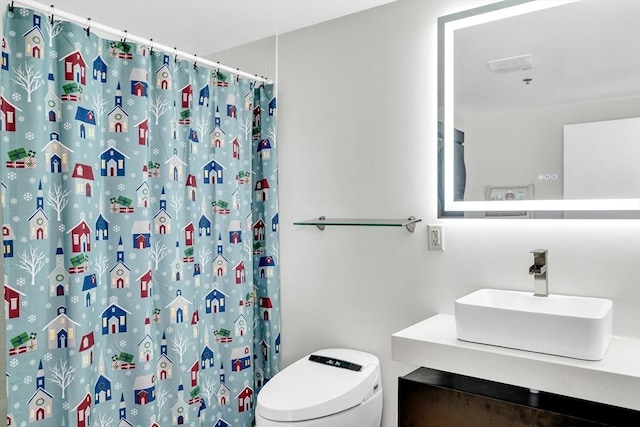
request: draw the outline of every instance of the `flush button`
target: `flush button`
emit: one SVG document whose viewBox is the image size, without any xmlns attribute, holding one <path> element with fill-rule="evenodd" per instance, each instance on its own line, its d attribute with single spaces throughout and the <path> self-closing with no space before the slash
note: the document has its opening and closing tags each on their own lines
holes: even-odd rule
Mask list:
<svg viewBox="0 0 640 427">
<path fill-rule="evenodd" d="M 326 365 L 349 370 L 356 371 L 361 371 L 362 367 L 361 365 L 346 361 L 338 359 L 317 355 L 310 355 L 309 358 L 310 361 Z"/>
</svg>

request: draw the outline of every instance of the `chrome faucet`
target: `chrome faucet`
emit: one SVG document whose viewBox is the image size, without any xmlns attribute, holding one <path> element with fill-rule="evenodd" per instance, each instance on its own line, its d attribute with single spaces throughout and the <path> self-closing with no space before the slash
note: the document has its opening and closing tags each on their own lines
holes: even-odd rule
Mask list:
<svg viewBox="0 0 640 427">
<path fill-rule="evenodd" d="M 544 297 L 548 296 L 547 253 L 547 249 L 537 249 L 530 252 L 534 254 L 534 264 L 529 269 L 529 274 L 534 276 L 534 296 L 539 296 Z"/>
</svg>

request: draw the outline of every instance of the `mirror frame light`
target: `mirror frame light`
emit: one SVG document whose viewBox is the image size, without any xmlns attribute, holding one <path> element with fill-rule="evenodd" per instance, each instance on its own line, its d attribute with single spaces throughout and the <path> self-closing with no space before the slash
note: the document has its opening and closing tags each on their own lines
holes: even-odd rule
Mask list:
<svg viewBox="0 0 640 427">
<path fill-rule="evenodd" d="M 444 189 L 443 200 L 438 199 L 438 203 L 442 203 L 440 216 L 447 217 L 456 212 L 479 212 L 554 211 L 636 211 L 640 212 L 640 198 L 618 199 L 527 200 L 491 201 L 454 201 L 454 53 L 454 30 L 460 29 L 527 13 L 575 2 L 580 0 L 506 0 L 438 18 L 439 101 L 438 106 L 443 109 L 443 115 L 439 119 L 443 122 L 444 172 L 437 175 L 445 182 L 439 183 L 439 187 Z"/>
</svg>

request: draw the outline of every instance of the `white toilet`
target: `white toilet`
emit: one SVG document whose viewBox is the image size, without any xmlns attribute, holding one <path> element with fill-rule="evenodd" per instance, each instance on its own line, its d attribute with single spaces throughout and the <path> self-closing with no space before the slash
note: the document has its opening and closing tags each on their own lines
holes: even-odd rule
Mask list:
<svg viewBox="0 0 640 427">
<path fill-rule="evenodd" d="M 306 356 L 284 369 L 267 382 L 257 396 L 256 427 L 379 427 L 381 422 L 382 406 L 382 388 L 379 361 L 376 356 L 361 351 L 346 349 L 324 349 Z"/>
</svg>

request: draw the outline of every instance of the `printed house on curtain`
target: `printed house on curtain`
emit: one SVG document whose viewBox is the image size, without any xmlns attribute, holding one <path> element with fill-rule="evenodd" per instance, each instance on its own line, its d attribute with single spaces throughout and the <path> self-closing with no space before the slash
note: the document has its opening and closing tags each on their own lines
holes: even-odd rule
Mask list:
<svg viewBox="0 0 640 427">
<path fill-rule="evenodd" d="M 264 178 L 257 181 L 256 182 L 255 186 L 256 200 L 259 201 L 267 201 L 268 199 L 268 191 L 270 187 L 269 182 L 266 178 Z"/>
<path fill-rule="evenodd" d="M 183 425 L 188 423 L 188 405 L 184 399 L 184 388 L 182 382 L 178 387 L 178 391 L 177 402 L 173 405 L 172 410 L 172 418 L 173 422 L 172 425 Z"/>
<path fill-rule="evenodd" d="M 172 79 L 172 75 L 171 70 L 168 64 L 169 64 L 170 56 L 165 54 L 163 57 L 163 62 L 162 66 L 157 69 L 155 73 L 156 77 L 156 87 L 163 90 L 167 90 L 171 88 Z"/>
<path fill-rule="evenodd" d="M 240 220 L 231 220 L 229 223 L 229 243 L 237 244 L 242 242 L 242 229 Z"/>
<path fill-rule="evenodd" d="M 177 149 L 174 149 L 173 156 L 165 162 L 169 167 L 171 175 L 171 180 L 179 182 L 183 180 L 184 170 L 187 165 L 177 154 Z"/>
<path fill-rule="evenodd" d="M 45 38 L 41 30 L 41 16 L 34 14 L 33 17 L 33 27 L 23 35 L 25 46 L 24 52 L 26 56 L 28 56 L 39 59 L 41 56 L 45 46 Z"/>
<path fill-rule="evenodd" d="M 86 85 L 86 63 L 78 47 L 76 50 L 68 54 L 61 58 L 64 63 L 64 80 L 79 83 L 82 85 Z"/>
<path fill-rule="evenodd" d="M 84 277 L 82 290 L 85 294 L 85 306 L 89 308 L 96 299 L 97 285 L 97 280 L 95 274 L 91 274 Z"/>
<path fill-rule="evenodd" d="M 228 266 L 228 261 L 223 255 L 219 254 L 214 259 L 212 263 L 213 267 L 213 272 L 214 276 L 224 276 L 227 274 Z"/>
<path fill-rule="evenodd" d="M 125 168 L 126 162 L 130 157 L 114 147 L 115 141 L 110 139 L 108 142 L 112 146 L 100 154 L 100 162 L 101 176 L 107 176 L 114 177 L 116 176 L 121 177 L 125 176 L 126 170 Z"/>
<path fill-rule="evenodd" d="M 122 94 L 120 82 L 118 82 L 115 97 L 115 106 L 107 115 L 109 123 L 109 131 L 116 133 L 123 133 L 128 131 L 128 114 L 124 110 L 122 106 Z"/>
<path fill-rule="evenodd" d="M 253 408 L 253 396 L 254 392 L 250 387 L 246 386 L 236 397 L 238 404 L 238 411 L 242 413 L 242 412 L 249 411 Z"/>
<path fill-rule="evenodd" d="M 131 72 L 130 76 L 131 88 L 131 95 L 146 97 L 148 89 L 148 74 L 146 70 L 141 68 L 134 68 Z"/>
<path fill-rule="evenodd" d="M 91 230 L 84 218 L 69 231 L 71 235 L 72 245 L 72 251 L 75 253 L 83 252 L 87 252 L 91 250 Z M 84 213 L 81 215 L 84 217 Z"/>
<path fill-rule="evenodd" d="M 117 258 L 116 263 L 111 269 L 109 273 L 110 274 L 111 288 L 116 289 L 129 288 L 130 284 L 130 279 L 131 269 L 127 266 L 125 262 L 124 247 L 122 242 L 122 238 L 120 238 L 116 256 Z"/>
<path fill-rule="evenodd" d="M 62 108 L 61 100 L 56 93 L 56 89 L 54 75 L 51 71 L 48 75 L 48 90 L 45 96 L 44 100 L 44 104 L 46 107 L 45 112 L 45 116 L 49 122 L 56 122 L 60 121 L 61 117 L 61 106 Z"/>
<path fill-rule="evenodd" d="M 207 83 L 200 89 L 199 94 L 199 100 L 198 104 L 202 106 L 209 107 L 210 89 L 208 83 Z"/>
<path fill-rule="evenodd" d="M 3 131 L 10 132 L 16 132 L 16 111 L 23 111 L 9 102 L 4 96 L 0 96 L 0 110 L 1 114 L 0 119 L 0 127 Z"/>
<path fill-rule="evenodd" d="M 140 276 L 137 280 L 140 286 L 140 298 L 146 298 L 152 295 L 153 292 L 152 287 L 152 272 L 149 268 L 144 274 Z"/>
<path fill-rule="evenodd" d="M 7 42 L 5 37 L 3 35 L 2 40 L 2 48 L 1 69 L 4 70 L 8 70 L 9 68 L 9 61 L 11 50 Z"/>
<path fill-rule="evenodd" d="M 275 270 L 275 263 L 273 257 L 269 256 L 260 257 L 259 264 L 259 274 L 260 278 L 269 278 L 274 276 Z"/>
<path fill-rule="evenodd" d="M 14 256 L 14 245 L 15 235 L 11 226 L 7 224 L 3 224 L 2 228 L 3 236 L 3 250 L 4 258 L 10 258 Z"/>
<path fill-rule="evenodd" d="M 4 286 L 4 291 L 5 311 L 7 318 L 11 319 L 20 317 L 20 308 L 21 306 L 20 301 L 21 297 L 25 297 L 24 293 L 12 287 L 5 283 Z"/>
<path fill-rule="evenodd" d="M 226 168 L 214 160 L 211 160 L 203 166 L 203 180 L 204 184 L 222 184 L 224 181 L 224 169 Z"/>
<path fill-rule="evenodd" d="M 111 379 L 102 373 L 101 373 L 95 383 L 94 392 L 94 402 L 96 405 L 103 401 L 108 401 L 112 399 Z M 104 362 L 101 354 L 100 368 L 100 372 L 104 372 Z"/>
<path fill-rule="evenodd" d="M 182 291 L 178 290 L 176 293 L 176 297 L 165 308 L 170 308 L 170 315 L 171 323 L 181 323 L 185 321 L 189 316 L 189 305 L 192 305 L 192 303 L 182 296 Z"/>
<path fill-rule="evenodd" d="M 114 296 L 109 298 L 110 304 L 102 313 L 101 317 L 102 321 L 102 335 L 122 333 L 127 332 L 127 316 L 132 313 L 117 304 L 118 298 Z"/>
<path fill-rule="evenodd" d="M 134 222 L 132 229 L 132 244 L 135 249 L 143 249 L 147 248 L 151 246 L 150 239 L 151 241 L 151 225 L 150 221 L 146 220 L 139 220 Z"/>
<path fill-rule="evenodd" d="M 59 242 L 56 250 L 55 265 L 48 276 L 49 292 L 49 296 L 63 296 L 69 294 L 69 276 L 64 265 L 64 257 L 63 248 L 61 247 Z"/>
<path fill-rule="evenodd" d="M 80 341 L 79 351 L 82 356 L 82 367 L 86 367 L 93 364 L 93 350 L 95 342 L 94 335 L 93 331 L 88 334 L 83 336 Z"/>
<path fill-rule="evenodd" d="M 50 141 L 41 150 L 45 156 L 45 165 L 48 165 L 49 172 L 54 173 L 66 173 L 69 169 L 69 153 L 75 152 L 59 141 L 59 134 L 55 132 L 50 132 Z"/>
<path fill-rule="evenodd" d="M 29 409 L 29 422 L 38 421 L 51 418 L 53 413 L 53 395 L 45 390 L 45 378 L 42 360 L 40 360 L 36 380 L 36 391 L 28 401 L 27 405 Z"/>
<path fill-rule="evenodd" d="M 75 193 L 78 195 L 84 195 L 87 197 L 92 197 L 92 186 L 94 179 L 93 170 L 90 165 L 80 163 L 76 163 L 73 169 L 72 177 L 74 178 L 75 182 Z"/>
<path fill-rule="evenodd" d="M 150 201 L 150 189 L 147 181 L 143 181 L 143 182 L 136 190 L 137 206 L 146 208 L 149 207 Z"/>
<path fill-rule="evenodd" d="M 155 374 L 149 374 L 136 377 L 133 388 L 134 388 L 135 404 L 140 405 L 145 405 L 154 401 L 156 397 L 155 388 Z"/>
<path fill-rule="evenodd" d="M 93 64 L 93 79 L 102 83 L 107 83 L 107 77 L 108 65 L 103 59 L 101 54 L 98 54 L 94 60 L 92 66 Z"/>
<path fill-rule="evenodd" d="M 35 240 L 39 240 L 48 239 L 49 235 L 48 229 L 49 223 L 49 219 L 43 208 L 44 208 L 44 200 L 42 187 L 42 183 L 40 181 L 36 201 L 36 211 L 29 217 L 30 239 Z"/>
<path fill-rule="evenodd" d="M 237 372 L 241 371 L 250 367 L 251 365 L 251 352 L 249 346 L 244 346 L 242 347 L 237 347 L 232 350 L 231 357 L 232 371 Z"/>
<path fill-rule="evenodd" d="M 220 148 L 224 146 L 225 144 L 225 132 L 219 127 L 221 126 L 215 126 L 213 130 L 210 132 L 210 136 L 211 146 L 216 148 Z"/>
<path fill-rule="evenodd" d="M 75 119 L 79 125 L 79 137 L 83 139 L 95 139 L 95 133 L 96 121 L 95 112 L 86 108 L 78 106 L 77 109 Z"/>
<path fill-rule="evenodd" d="M 227 295 L 220 291 L 220 290 L 216 288 L 211 291 L 205 296 L 205 313 L 209 314 L 213 313 L 224 312 L 226 311 L 226 301 Z"/>
<path fill-rule="evenodd" d="M 97 241 L 102 240 L 108 240 L 109 232 L 109 221 L 104 217 L 101 212 L 96 220 L 95 227 L 96 239 Z"/>
<path fill-rule="evenodd" d="M 173 361 L 169 358 L 167 354 L 166 333 L 163 333 L 163 335 L 160 350 L 161 348 L 161 354 L 156 365 L 159 379 L 164 380 L 172 378 L 173 365 L 174 365 Z"/>
<path fill-rule="evenodd" d="M 180 90 L 181 94 L 181 104 L 182 108 L 191 108 L 192 101 L 193 97 L 193 88 L 191 84 L 188 84 L 185 86 Z"/>
<path fill-rule="evenodd" d="M 134 126 L 138 128 L 138 144 L 141 145 L 147 145 L 149 133 L 149 119 L 145 119 Z"/>
<path fill-rule="evenodd" d="M 91 408 L 92 400 L 91 396 L 88 392 L 73 410 L 76 414 L 77 427 L 88 427 L 90 422 L 91 416 Z"/>
<path fill-rule="evenodd" d="M 47 331 L 48 335 L 48 344 L 50 349 L 57 348 L 71 348 L 75 347 L 76 327 L 81 325 L 74 321 L 67 316 L 67 309 L 64 305 L 57 308 L 59 314 L 42 329 Z"/>
</svg>

